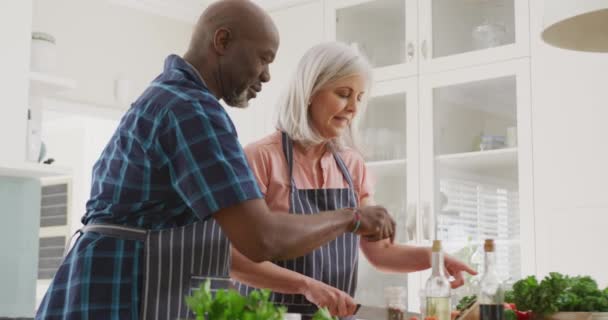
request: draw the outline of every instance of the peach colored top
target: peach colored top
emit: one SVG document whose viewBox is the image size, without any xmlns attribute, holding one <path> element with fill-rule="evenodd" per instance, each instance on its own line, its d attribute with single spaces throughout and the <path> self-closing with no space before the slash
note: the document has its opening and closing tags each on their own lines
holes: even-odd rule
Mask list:
<svg viewBox="0 0 608 320">
<path fill-rule="evenodd" d="M 281 132 L 277 131 L 261 139 L 248 145 L 244 149 L 251 168 L 258 182 L 260 189 L 265 197 L 265 201 L 272 211 L 289 212 L 289 196 L 290 188 L 287 164 L 282 147 L 281 138 Z M 307 158 L 295 147 L 293 148 L 294 158 L 293 174 L 297 189 L 347 188 L 348 185 L 331 152 L 327 152 L 322 156 L 320 164 L 323 180 L 321 186 L 313 173 L 314 163 L 312 159 Z M 346 149 L 339 153 L 351 174 L 355 190 L 359 201 L 372 195 L 370 178 L 366 169 L 364 160 L 358 152 L 352 149 Z"/>
</svg>

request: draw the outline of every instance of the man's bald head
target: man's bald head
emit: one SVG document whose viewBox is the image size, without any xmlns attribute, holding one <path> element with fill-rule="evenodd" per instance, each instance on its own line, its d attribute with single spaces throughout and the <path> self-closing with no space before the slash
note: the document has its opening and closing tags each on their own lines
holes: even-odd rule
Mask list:
<svg viewBox="0 0 608 320">
<path fill-rule="evenodd" d="M 262 83 L 270 80 L 269 64 L 274 60 L 279 44 L 279 36 L 278 31 L 271 18 L 262 8 L 248 0 L 220 0 L 210 5 L 204 12 L 196 25 L 188 51 L 184 58 L 197 69 L 202 76 L 209 89 L 218 99 L 222 99 L 231 106 L 246 107 L 249 100 L 256 97 L 258 92 L 262 89 Z"/>
<path fill-rule="evenodd" d="M 261 8 L 256 4 L 249 0 L 220 0 L 209 5 L 200 17 L 195 27 L 190 44 L 190 50 L 202 54 L 201 50 L 207 50 L 213 47 L 216 34 L 219 30 L 226 29 L 230 31 L 230 36 L 234 38 L 247 38 L 258 39 L 266 37 L 276 38 L 278 43 L 278 32 L 270 16 Z"/>
</svg>

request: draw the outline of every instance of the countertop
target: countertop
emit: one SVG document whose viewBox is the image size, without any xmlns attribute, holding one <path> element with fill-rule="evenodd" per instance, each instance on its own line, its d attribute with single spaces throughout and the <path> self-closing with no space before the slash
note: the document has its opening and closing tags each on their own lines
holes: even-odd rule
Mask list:
<svg viewBox="0 0 608 320">
<path fill-rule="evenodd" d="M 356 320 L 393 320 L 393 319 L 388 319 L 388 311 L 386 308 L 382 307 L 369 306 L 365 306 L 360 309 L 356 316 Z M 418 317 L 420 320 L 420 314 L 416 313 L 408 312 L 403 320 L 407 320 L 413 317 Z M 401 319 L 394 319 L 397 320 Z"/>
</svg>

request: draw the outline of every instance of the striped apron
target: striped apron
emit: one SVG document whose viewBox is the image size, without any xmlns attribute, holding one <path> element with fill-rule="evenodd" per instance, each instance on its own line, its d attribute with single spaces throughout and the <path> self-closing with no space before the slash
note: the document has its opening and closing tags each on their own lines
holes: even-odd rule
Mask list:
<svg viewBox="0 0 608 320">
<path fill-rule="evenodd" d="M 278 266 L 297 272 L 330 285 L 347 293 L 352 297 L 355 293 L 357 278 L 358 256 L 358 235 L 351 233 L 345 233 L 334 240 L 305 256 L 294 259 L 274 262 Z M 334 152 L 333 155 L 349 187 L 345 188 L 325 189 L 298 189 L 293 178 L 293 143 L 284 132 L 282 138 L 283 151 L 287 161 L 291 187 L 290 194 L 290 207 L 289 212 L 293 214 L 311 215 L 324 211 L 330 211 L 348 207 L 353 208 L 358 205 L 357 197 L 351 176 L 345 164 L 338 154 Z M 282 294 L 274 292 L 271 296 L 271 300 L 278 304 L 285 305 L 290 313 L 299 313 L 303 315 L 303 319 L 309 319 L 317 311 L 317 307 L 306 300 L 304 295 Z M 254 288 L 237 282 L 237 286 L 242 295 L 248 295 Z"/>
<path fill-rule="evenodd" d="M 108 236 L 131 240 L 144 240 L 144 248 L 143 271 L 142 275 L 143 285 L 141 298 L 140 319 L 150 320 L 159 319 L 193 319 L 193 315 L 188 309 L 185 302 L 185 297 L 192 294 L 193 290 L 198 289 L 201 283 L 209 278 L 212 290 L 232 288 L 229 277 L 230 259 L 229 242 L 222 232 L 220 226 L 212 218 L 202 222 L 196 222 L 185 226 L 160 230 L 147 230 L 116 225 L 100 224 L 93 224 L 85 226 L 80 230 L 84 233 L 95 232 Z"/>
</svg>

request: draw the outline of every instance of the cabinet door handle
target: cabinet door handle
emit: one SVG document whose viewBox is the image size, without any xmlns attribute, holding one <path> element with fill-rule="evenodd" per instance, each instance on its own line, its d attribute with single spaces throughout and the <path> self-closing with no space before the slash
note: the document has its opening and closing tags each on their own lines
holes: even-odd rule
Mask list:
<svg viewBox="0 0 608 320">
<path fill-rule="evenodd" d="M 407 241 L 417 241 L 418 234 L 417 229 L 418 228 L 417 224 L 418 216 L 417 218 L 418 213 L 418 209 L 416 204 L 407 204 L 406 209 L 405 225 L 405 229 Z"/>
<path fill-rule="evenodd" d="M 431 240 L 436 239 L 435 230 L 435 225 L 436 221 L 431 210 L 430 204 L 427 202 L 422 203 L 422 214 L 420 215 L 420 219 L 421 239 L 426 240 Z"/>
<path fill-rule="evenodd" d="M 428 50 L 427 45 L 427 41 L 426 39 L 421 42 L 420 52 L 421 50 L 421 54 L 425 60 L 426 59 L 427 59 Z"/>
<path fill-rule="evenodd" d="M 407 47 L 407 61 L 412 61 L 414 57 L 415 53 L 415 48 L 413 43 L 412 42 L 408 42 Z"/>
</svg>

